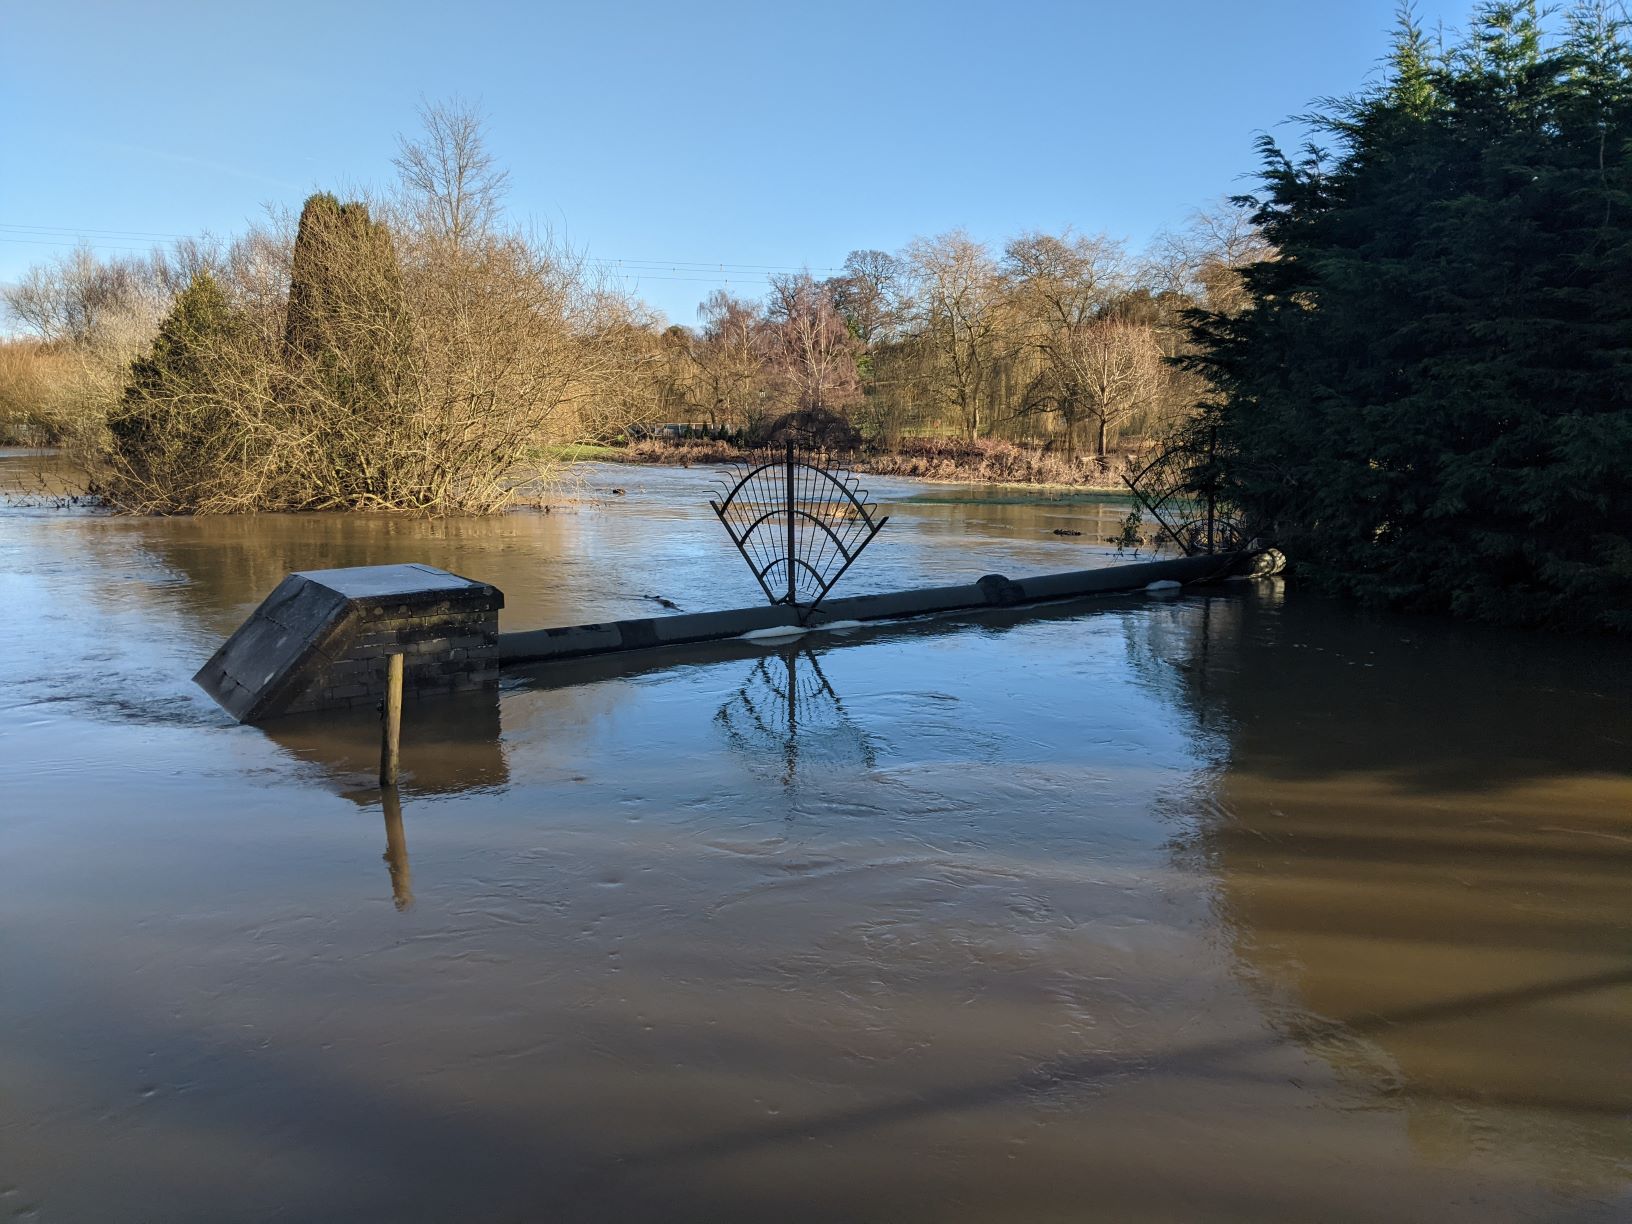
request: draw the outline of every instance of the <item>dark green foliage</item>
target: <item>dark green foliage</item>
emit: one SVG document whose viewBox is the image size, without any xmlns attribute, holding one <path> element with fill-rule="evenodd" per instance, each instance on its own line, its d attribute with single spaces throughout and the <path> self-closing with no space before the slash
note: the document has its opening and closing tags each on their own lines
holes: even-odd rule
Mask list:
<svg viewBox="0 0 1632 1224">
<path fill-rule="evenodd" d="M 162 323 L 148 353 L 134 361 L 118 409 L 109 416 L 110 447 L 118 499 L 142 506 L 158 487 L 170 487 L 172 504 L 187 505 L 237 445 L 226 400 L 236 389 L 223 385 L 235 372 L 235 356 L 243 340 L 244 324 L 211 274 L 201 271 L 192 279 Z"/>
<path fill-rule="evenodd" d="M 1462 44 L 1435 54 L 1408 19 L 1401 24 L 1386 85 L 1370 94 L 1330 104 L 1317 120 L 1336 144 L 1330 156 L 1312 148 L 1295 161 L 1265 138 L 1262 198 L 1244 198 L 1279 255 L 1247 272 L 1248 308 L 1232 317 L 1194 313 L 1190 323 L 1201 354 L 1191 361 L 1218 389 L 1205 423 L 1216 430 L 1223 481 L 1250 519 L 1265 524 L 1303 572 L 1323 586 L 1380 602 L 1500 621 L 1632 630 L 1632 190 L 1632 50 L 1624 33 L 1596 6 L 1573 11 L 1558 37 L 1547 36 L 1531 4 L 1486 4 Z"/>
<path fill-rule="evenodd" d="M 834 410 L 818 406 L 793 411 L 778 416 L 751 436 L 752 445 L 779 446 L 788 441 L 836 454 L 848 454 L 858 450 L 861 444 L 861 434 L 845 415 Z"/>
</svg>

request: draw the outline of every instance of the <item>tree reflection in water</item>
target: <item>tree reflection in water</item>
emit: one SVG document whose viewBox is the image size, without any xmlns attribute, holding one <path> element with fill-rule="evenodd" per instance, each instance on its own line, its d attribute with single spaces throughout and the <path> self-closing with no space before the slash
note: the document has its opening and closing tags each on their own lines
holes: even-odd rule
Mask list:
<svg viewBox="0 0 1632 1224">
<path fill-rule="evenodd" d="M 1285 601 L 1268 586 L 1241 598 L 1194 599 L 1161 611 L 1127 638 L 1130 662 L 1186 714 L 1199 755 L 1214 762 L 1202 792 L 1179 800 L 1194 834 L 1180 852 L 1218 880 L 1217 906 L 1236 953 L 1279 1032 L 1322 1057 L 1367 1101 L 1404 1110 L 1412 1143 L 1430 1162 L 1456 1164 L 1494 1147 L 1567 1183 L 1623 1185 L 1632 1083 L 1625 1036 L 1632 1011 L 1632 893 L 1624 886 L 1632 867 L 1632 776 L 1623 738 L 1632 721 L 1632 671 L 1627 653 L 1608 644 L 1385 616 L 1313 600 Z"/>
</svg>

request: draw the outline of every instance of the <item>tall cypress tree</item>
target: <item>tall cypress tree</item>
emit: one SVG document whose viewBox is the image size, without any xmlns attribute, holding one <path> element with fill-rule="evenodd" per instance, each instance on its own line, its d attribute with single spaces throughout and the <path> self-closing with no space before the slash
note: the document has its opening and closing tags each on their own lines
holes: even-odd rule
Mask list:
<svg viewBox="0 0 1632 1224">
<path fill-rule="evenodd" d="M 1548 41 L 1532 3 L 1489 3 L 1466 41 L 1432 56 L 1419 29 L 1405 20 L 1396 36 L 1388 80 L 1373 92 L 1332 104 L 1315 118 L 1337 149 L 1331 157 L 1309 150 L 1296 161 L 1262 141 L 1264 192 L 1245 201 L 1280 253 L 1247 273 L 1250 307 L 1237 317 L 1191 316 L 1199 367 L 1218 389 L 1207 422 L 1216 430 L 1227 489 L 1253 519 L 1264 522 L 1317 584 L 1382 602 L 1519 623 L 1585 624 L 1632 631 L 1632 490 L 1624 460 L 1632 455 L 1632 333 L 1627 286 L 1632 283 L 1632 66 L 1625 36 L 1596 6 L 1575 11 L 1562 38 Z"/>
<path fill-rule="evenodd" d="M 365 203 L 342 203 L 331 194 L 312 195 L 303 207 L 295 242 L 285 334 L 287 377 L 284 398 L 290 410 L 309 415 L 318 454 L 325 455 L 329 470 L 323 481 L 325 504 L 367 504 L 371 498 L 389 498 L 393 476 L 375 440 L 397 428 L 411 410 L 410 330 L 400 270 L 389 228 L 371 217 Z"/>
<path fill-rule="evenodd" d="M 402 289 L 390 230 L 372 218 L 362 202 L 343 203 L 327 192 L 310 195 L 302 209 L 294 245 L 285 341 L 291 354 L 312 359 L 334 349 L 339 338 L 358 328 L 358 321 L 390 320 L 402 312 Z"/>
</svg>

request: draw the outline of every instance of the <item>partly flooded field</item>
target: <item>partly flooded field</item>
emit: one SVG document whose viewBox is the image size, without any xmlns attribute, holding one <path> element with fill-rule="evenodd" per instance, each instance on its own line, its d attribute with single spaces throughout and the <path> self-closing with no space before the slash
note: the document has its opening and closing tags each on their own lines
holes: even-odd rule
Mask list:
<svg viewBox="0 0 1632 1224">
<path fill-rule="evenodd" d="M 401 804 L 385 805 L 370 779 L 378 730 L 366 719 L 239 728 L 189 683 L 191 672 L 288 569 L 417 559 L 499 585 L 508 629 L 655 613 L 659 595 L 690 611 L 753 602 L 757 588 L 704 504 L 709 471 L 588 468 L 581 509 L 450 524 L 350 516 L 128 521 L 57 509 L 0 510 L 0 1206 L 8 1218 L 47 1221 L 1517 1221 L 1617 1221 L 1632 1217 L 1632 647 L 1367 615 L 1260 582 L 1172 600 L 1119 599 L 693 652 L 667 668 L 635 658 L 513 672 L 498 695 L 408 708 Z M 884 480 L 869 482 L 893 519 L 844 587 L 853 591 L 1102 565 L 1125 504 L 1010 500 Z"/>
</svg>

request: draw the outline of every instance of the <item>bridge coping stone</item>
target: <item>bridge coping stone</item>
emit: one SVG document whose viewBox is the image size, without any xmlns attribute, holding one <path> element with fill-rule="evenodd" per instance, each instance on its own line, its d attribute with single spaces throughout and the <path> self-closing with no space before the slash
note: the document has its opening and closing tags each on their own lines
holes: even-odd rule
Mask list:
<svg viewBox="0 0 1632 1224">
<path fill-rule="evenodd" d="M 281 715 L 375 704 L 383 697 L 388 655 L 405 655 L 405 689 L 417 694 L 463 690 L 498 683 L 498 613 L 505 599 L 497 588 L 428 566 L 413 563 L 300 571 L 289 574 L 196 674 L 194 680 L 240 722 L 255 723 Z"/>
</svg>

